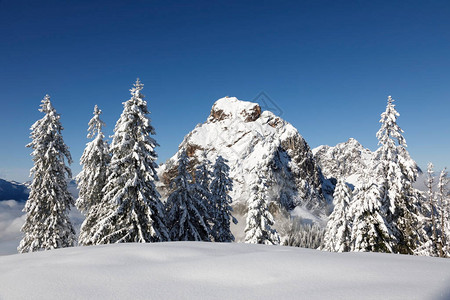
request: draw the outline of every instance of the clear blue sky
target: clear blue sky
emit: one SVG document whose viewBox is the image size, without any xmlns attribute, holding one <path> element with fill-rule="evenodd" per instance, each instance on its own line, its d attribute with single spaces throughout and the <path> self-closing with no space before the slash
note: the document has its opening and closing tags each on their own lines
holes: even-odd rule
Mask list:
<svg viewBox="0 0 450 300">
<path fill-rule="evenodd" d="M 37 110 L 44 95 L 49 93 L 65 128 L 63 135 L 75 161 L 72 167 L 75 174 L 80 171 L 79 160 L 86 142 L 86 129 L 95 103 L 104 111 L 103 118 L 107 124 L 106 133 L 110 135 L 122 110 L 122 102 L 129 99 L 129 88 L 138 76 L 143 81 L 153 124 L 157 131 L 159 162 L 169 158 L 176 150 L 183 137 L 198 123 L 204 122 L 215 100 L 227 95 L 250 101 L 261 91 L 265 91 L 282 110 L 282 117 L 293 124 L 312 147 L 324 144 L 333 145 L 353 137 L 372 150 L 376 149 L 380 114 L 385 108 L 387 96 L 392 94 L 401 115 L 397 123 L 404 129 L 410 153 L 423 169 L 428 161 L 434 162 L 437 169 L 450 165 L 450 1 L 139 1 L 38 1 L 0 0 L 0 178 L 26 181 L 31 164 L 30 149 L 24 147 L 29 141 L 29 126 L 43 116 Z"/>
</svg>

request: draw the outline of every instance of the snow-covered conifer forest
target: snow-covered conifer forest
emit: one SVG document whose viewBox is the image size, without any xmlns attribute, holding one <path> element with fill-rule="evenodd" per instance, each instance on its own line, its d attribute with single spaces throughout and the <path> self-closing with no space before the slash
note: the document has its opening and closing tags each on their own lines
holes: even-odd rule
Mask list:
<svg viewBox="0 0 450 300">
<path fill-rule="evenodd" d="M 413 283 L 416 277 L 408 273 L 423 272 L 429 262 L 430 277 L 435 275 L 450 281 L 450 254 L 450 203 L 448 174 L 446 170 L 435 170 L 431 162 L 424 173 L 409 154 L 394 99 L 389 95 L 385 110 L 381 109 L 380 127 L 376 135 L 379 148 L 372 152 L 353 139 L 333 147 L 323 146 L 312 149 L 295 127 L 270 111 L 263 111 L 259 104 L 226 97 L 215 102 L 206 121 L 187 134 L 174 155 L 160 166 L 156 165 L 158 144 L 150 116 L 152 104 L 143 94 L 144 85 L 138 79 L 130 90 L 131 97 L 123 103 L 123 111 L 115 126 L 113 135 L 109 141 L 103 133 L 102 111 L 94 104 L 93 118 L 87 123 L 89 141 L 80 160 L 82 170 L 73 181 L 70 166 L 72 157 L 63 139 L 64 116 L 59 115 L 46 94 L 41 104 L 42 117 L 32 125 L 30 146 L 34 165 L 31 171 L 32 181 L 25 187 L 29 192 L 25 203 L 7 199 L 0 202 L 4 214 L 15 214 L 7 223 L 8 234 L 0 235 L 0 254 L 11 254 L 14 247 L 19 253 L 42 252 L 23 256 L 0 257 L 2 273 L 15 278 L 21 274 L 14 272 L 5 272 L 5 268 L 28 267 L 21 257 L 26 257 L 32 267 L 51 260 L 53 249 L 75 247 L 54 253 L 60 269 L 65 263 L 79 275 L 83 272 L 70 257 L 84 257 L 95 264 L 105 256 L 125 261 L 122 251 L 134 251 L 140 258 L 130 258 L 130 265 L 138 267 L 141 262 L 162 265 L 154 270 L 167 274 L 160 277 L 167 281 L 178 266 L 173 260 L 183 263 L 183 254 L 174 253 L 174 242 L 178 242 L 180 252 L 186 251 L 186 259 L 198 260 L 204 281 L 212 278 L 234 282 L 239 276 L 230 276 L 233 265 L 244 277 L 255 276 L 263 286 L 276 283 L 290 292 L 295 284 L 272 280 L 273 272 L 264 277 L 255 270 L 245 270 L 243 266 L 252 267 L 251 261 L 272 266 L 283 265 L 288 276 L 296 276 L 298 269 L 314 273 L 316 269 L 362 283 L 342 271 L 336 271 L 338 265 L 355 269 L 359 263 L 373 269 L 368 271 L 373 278 L 383 277 L 392 264 L 400 268 L 407 265 L 406 272 L 387 276 L 387 281 L 373 279 L 375 284 L 394 282 L 401 284 L 399 278 Z M 448 281 L 442 287 L 437 279 L 433 286 L 429 281 L 421 281 L 416 287 L 425 297 L 449 297 Z M 0 298 L 26 298 L 32 294 L 8 288 L 0 288 Z M 96 247 L 91 246 L 120 243 L 159 243 L 151 248 L 112 245 Z M 204 267 L 214 262 L 225 269 L 224 278 Z M 385 254 L 332 254 L 328 252 L 374 252 L 406 255 L 401 257 Z M 338 294 L 344 298 L 359 298 L 364 289 Z M 101 272 L 123 277 L 112 262 L 112 269 L 99 268 Z M 312 298 L 331 297 L 332 293 L 305 293 Z M 200 280 L 199 273 L 193 275 L 186 271 L 195 266 L 188 265 L 179 271 Z M 229 264 L 229 260 L 220 260 L 228 253 L 235 256 L 237 264 Z M 165 296 L 170 294 L 171 284 L 159 284 L 159 288 L 167 290 Z M 403 294 L 397 291 L 395 297 L 419 295 L 414 292 Z M 210 294 L 216 285 L 212 284 L 205 289 Z M 327 274 L 326 280 L 342 280 Z M 380 261 L 390 265 L 385 269 L 379 266 Z M 196 292 L 188 295 L 193 298 L 203 296 Z M 1 181 L 4 186 L 20 184 Z M 56 278 L 58 271 L 53 271 L 49 278 Z M 234 298 L 234 292 L 229 292 L 225 298 Z M 140 268 L 136 274 L 149 275 Z M 177 277 L 183 287 L 188 282 Z M 9 278 L 1 277 L 0 282 L 8 282 Z M 270 245 L 234 245 L 241 243 Z M 374 293 L 382 298 L 390 294 Z M 51 297 L 58 298 L 58 288 Z M 320 266 L 323 258 L 328 265 Z M 428 256 L 437 258 L 420 258 L 416 256 Z M 420 183 L 426 189 L 417 189 Z M 408 266 L 417 262 L 417 268 Z M 40 281 L 31 275 L 30 280 Z M 339 289 L 333 284 L 329 289 Z M 253 280 L 245 279 L 252 286 Z"/>
</svg>

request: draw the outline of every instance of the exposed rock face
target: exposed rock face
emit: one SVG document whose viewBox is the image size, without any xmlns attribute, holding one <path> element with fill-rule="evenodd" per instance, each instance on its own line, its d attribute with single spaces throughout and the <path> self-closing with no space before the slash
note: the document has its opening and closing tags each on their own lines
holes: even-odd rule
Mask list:
<svg viewBox="0 0 450 300">
<path fill-rule="evenodd" d="M 288 210 L 301 207 L 315 215 L 322 216 L 326 214 L 328 204 L 322 193 L 322 174 L 307 143 L 293 126 L 279 117 L 268 111 L 261 111 L 261 107 L 256 103 L 241 101 L 233 97 L 227 97 L 218 100 L 213 106 L 210 115 L 205 123 L 197 125 L 195 129 L 186 136 L 179 147 L 179 151 L 185 149 L 189 157 L 193 157 L 192 168 L 206 157 L 213 163 L 219 154 L 229 161 L 230 175 L 235 185 L 230 195 L 235 203 L 241 203 L 245 204 L 251 193 L 251 184 L 257 180 L 255 176 L 257 168 L 266 170 L 270 188 L 270 200 L 283 206 Z M 164 196 L 169 188 L 170 179 L 176 175 L 176 157 L 177 153 L 158 169 L 163 185 L 160 193 Z"/>
</svg>

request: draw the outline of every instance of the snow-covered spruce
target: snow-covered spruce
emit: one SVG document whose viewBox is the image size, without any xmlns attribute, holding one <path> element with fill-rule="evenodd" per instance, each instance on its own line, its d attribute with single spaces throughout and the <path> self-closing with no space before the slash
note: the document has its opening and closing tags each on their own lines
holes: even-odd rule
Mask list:
<svg viewBox="0 0 450 300">
<path fill-rule="evenodd" d="M 104 195 L 103 190 L 106 183 L 107 175 L 107 170 L 111 157 L 109 151 L 108 143 L 104 139 L 104 135 L 101 129 L 106 125 L 100 118 L 101 111 L 95 104 L 94 111 L 94 116 L 88 124 L 88 138 L 93 138 L 93 140 L 87 144 L 80 161 L 83 168 L 77 177 L 79 193 L 79 197 L 76 202 L 76 206 L 86 217 L 81 227 L 78 242 L 81 246 L 90 244 L 93 236 L 92 230 L 94 225 L 98 223 L 105 206 L 102 200 Z"/>
<path fill-rule="evenodd" d="M 395 238 L 392 233 L 390 226 L 385 218 L 385 209 L 382 201 L 380 188 L 376 183 L 373 177 L 367 174 L 364 180 L 365 183 L 357 188 L 354 193 L 354 199 L 350 207 L 350 213 L 352 217 L 351 247 L 350 251 L 363 252 L 393 252 L 393 246 L 396 242 Z"/>
<path fill-rule="evenodd" d="M 429 255 L 434 256 L 439 256 L 438 243 L 438 233 L 437 229 L 438 223 L 437 225 L 438 212 L 437 208 L 435 204 L 435 197 L 433 189 L 434 183 L 434 177 L 433 164 L 430 162 L 427 167 L 427 178 L 425 183 L 427 190 L 428 201 L 429 209 L 431 216 L 431 236 L 430 240 L 431 247 Z"/>
<path fill-rule="evenodd" d="M 170 239 L 173 241 L 210 241 L 210 229 L 205 220 L 209 218 L 207 208 L 203 200 L 205 192 L 203 188 L 198 184 L 192 181 L 192 177 L 187 170 L 189 159 L 185 151 L 183 151 L 179 154 L 178 161 L 178 173 L 171 183 L 174 190 L 169 196 L 166 203 L 166 209 L 167 223 L 169 230 Z"/>
<path fill-rule="evenodd" d="M 213 177 L 210 187 L 211 195 L 211 201 L 213 209 L 212 213 L 213 225 L 211 233 L 215 242 L 231 242 L 235 240 L 230 228 L 230 221 L 237 225 L 237 220 L 232 215 L 233 210 L 230 204 L 232 201 L 229 193 L 232 189 L 233 184 L 229 176 L 229 167 L 226 160 L 222 156 L 218 156 L 214 165 L 213 173 L 212 177 Z"/>
<path fill-rule="evenodd" d="M 50 97 L 46 95 L 42 101 L 40 111 L 44 113 L 44 117 L 33 124 L 31 128 L 31 142 L 26 146 L 33 149 L 32 153 L 34 165 L 30 172 L 33 177 L 30 189 L 30 194 L 25 206 L 26 218 L 25 223 L 21 229 L 24 235 L 17 250 L 22 253 L 73 246 L 75 241 L 75 232 L 68 215 L 70 207 L 74 204 L 74 200 L 67 188 L 67 178 L 71 178 L 71 170 L 65 163 L 71 164 L 72 160 L 69 149 L 65 144 L 61 133 L 63 128 L 60 122 L 60 116 L 53 107 L 50 101 Z"/>
<path fill-rule="evenodd" d="M 251 198 L 249 199 L 248 210 L 246 221 L 245 234 L 246 232 L 245 241 L 246 243 L 261 244 L 276 245 L 280 244 L 280 238 L 276 230 L 272 228 L 274 221 L 272 214 L 270 213 L 267 198 L 268 194 L 266 180 L 260 168 L 257 168 L 257 179 L 253 184 Z"/>
<path fill-rule="evenodd" d="M 351 222 L 352 222 L 349 210 L 350 204 L 352 201 L 352 191 L 343 179 L 339 179 L 333 195 L 334 199 L 334 209 L 328 220 L 325 237 L 324 238 L 324 246 L 322 250 L 340 252 L 346 252 L 350 251 L 351 235 Z"/>
<path fill-rule="evenodd" d="M 419 224 L 418 216 L 419 212 L 417 191 L 413 188 L 412 183 L 417 179 L 418 171 L 418 167 L 410 157 L 406 147 L 406 141 L 402 135 L 403 131 L 397 124 L 396 121 L 399 114 L 395 109 L 394 100 L 389 96 L 385 112 L 382 113 L 380 121 L 381 127 L 376 135 L 381 145 L 376 154 L 379 161 L 379 165 L 375 167 L 379 186 L 380 186 L 380 198 L 382 202 L 383 208 L 386 213 L 385 219 L 391 227 L 393 233 L 397 241 L 392 245 L 394 253 L 413 254 L 419 242 L 418 224 Z"/>
<path fill-rule="evenodd" d="M 168 240 L 168 232 L 164 220 L 164 209 L 158 192 L 155 187 L 155 182 L 158 178 L 156 172 L 156 163 L 157 155 L 154 149 L 158 144 L 151 136 L 155 134 L 155 129 L 150 125 L 149 113 L 144 96 L 141 92 L 143 85 L 138 79 L 131 90 L 131 98 L 123 103 L 124 107 L 122 114 L 116 124 L 110 150 L 112 157 L 109 165 L 107 182 L 103 190 L 104 194 L 102 202 L 104 203 L 98 223 L 92 227 L 92 237 L 86 244 L 101 244 L 127 242 L 158 242 Z"/>
<path fill-rule="evenodd" d="M 439 202 L 439 207 L 441 219 L 440 222 L 441 236 L 440 241 L 440 257 L 450 257 L 450 202 L 447 190 L 447 184 L 449 183 L 448 174 L 445 168 L 441 171 L 439 178 L 437 189 L 437 199 Z"/>
<path fill-rule="evenodd" d="M 202 161 L 198 163 L 197 167 L 195 169 L 195 184 L 199 186 L 200 188 L 195 189 L 196 193 L 195 198 L 201 199 L 206 208 L 207 213 L 203 215 L 204 223 L 209 227 L 210 233 L 214 223 L 213 217 L 215 208 L 211 198 L 210 185 L 212 173 L 210 169 L 211 169 L 211 162 L 204 155 Z M 210 235 L 210 240 L 212 237 Z"/>
</svg>

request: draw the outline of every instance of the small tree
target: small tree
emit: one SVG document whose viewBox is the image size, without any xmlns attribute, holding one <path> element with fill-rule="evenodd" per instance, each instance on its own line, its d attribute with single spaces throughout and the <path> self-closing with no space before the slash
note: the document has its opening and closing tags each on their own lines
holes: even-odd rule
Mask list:
<svg viewBox="0 0 450 300">
<path fill-rule="evenodd" d="M 202 195 L 206 194 L 201 186 L 193 182 L 191 176 L 187 170 L 189 159 L 185 151 L 183 151 L 179 154 L 178 161 L 178 174 L 171 183 L 171 187 L 176 188 L 169 196 L 166 203 L 166 212 L 170 238 L 173 241 L 210 241 L 210 231 L 208 226 L 205 221 L 209 216 Z"/>
<path fill-rule="evenodd" d="M 211 201 L 213 209 L 212 213 L 213 225 L 211 234 L 216 242 L 231 242 L 235 240 L 230 228 L 230 221 L 237 225 L 237 220 L 232 215 L 233 210 L 231 206 L 232 199 L 228 194 L 232 189 L 232 181 L 229 177 L 229 167 L 226 160 L 220 155 L 216 160 L 213 173 L 213 179 L 210 186 L 211 194 Z"/>
<path fill-rule="evenodd" d="M 87 243 L 92 244 L 101 244 L 127 242 L 159 242 L 168 240 L 168 233 L 165 223 L 164 208 L 154 183 L 159 179 L 156 172 L 156 163 L 157 155 L 154 149 L 159 144 L 150 136 L 156 133 L 148 117 L 149 112 L 142 93 L 143 85 L 138 79 L 131 90 L 131 98 L 123 103 L 124 109 L 114 129 L 114 134 L 110 149 L 112 156 L 109 166 L 107 182 L 103 190 L 104 194 L 102 208 L 99 220 L 92 229 L 92 238 Z"/>
<path fill-rule="evenodd" d="M 337 183 L 334 194 L 334 202 L 335 204 L 334 209 L 328 220 L 324 242 L 323 250 L 339 252 L 346 252 L 350 251 L 351 233 L 351 218 L 349 214 L 349 208 L 352 201 L 352 191 L 342 178 Z"/>
<path fill-rule="evenodd" d="M 448 178 L 448 174 L 445 167 L 441 172 L 439 177 L 437 195 L 440 204 L 439 208 L 440 208 L 441 223 L 440 221 L 441 229 L 440 252 L 441 257 L 450 257 L 450 205 L 449 200 L 447 195 L 447 191 L 446 187 L 449 181 Z"/>
<path fill-rule="evenodd" d="M 60 116 L 53 107 L 50 101 L 50 97 L 46 95 L 42 101 L 40 112 L 45 113 L 44 117 L 33 124 L 31 128 L 31 142 L 26 146 L 33 149 L 32 153 L 34 166 L 29 173 L 33 176 L 29 198 L 25 205 L 26 219 L 22 229 L 24 236 L 18 248 L 20 253 L 74 246 L 75 232 L 68 215 L 70 208 L 74 201 L 67 188 L 67 179 L 71 177 L 71 170 L 65 163 L 71 164 L 72 160 L 69 149 L 65 144 L 61 133 L 63 128 L 60 122 Z"/>
<path fill-rule="evenodd" d="M 252 194 L 249 200 L 249 204 L 248 213 L 246 221 L 245 234 L 246 232 L 245 241 L 247 243 L 276 245 L 280 244 L 280 238 L 276 230 L 272 228 L 274 221 L 273 217 L 268 208 L 267 193 L 267 188 L 265 184 L 263 174 L 258 170 L 258 180 L 254 184 L 252 188 Z"/>
<path fill-rule="evenodd" d="M 101 212 L 104 208 L 104 204 L 102 200 L 104 196 L 103 189 L 106 183 L 107 175 L 107 170 L 111 157 L 109 153 L 108 144 L 104 139 L 102 129 L 105 124 L 100 118 L 101 111 L 95 104 L 94 111 L 94 118 L 90 119 L 87 138 L 94 138 L 92 142 L 88 142 L 81 158 L 80 164 L 84 167 L 77 177 L 79 192 L 79 197 L 76 202 L 77 207 L 86 217 L 80 229 L 79 244 L 84 245 L 88 244 L 92 237 L 91 231 L 101 216 Z"/>
</svg>

